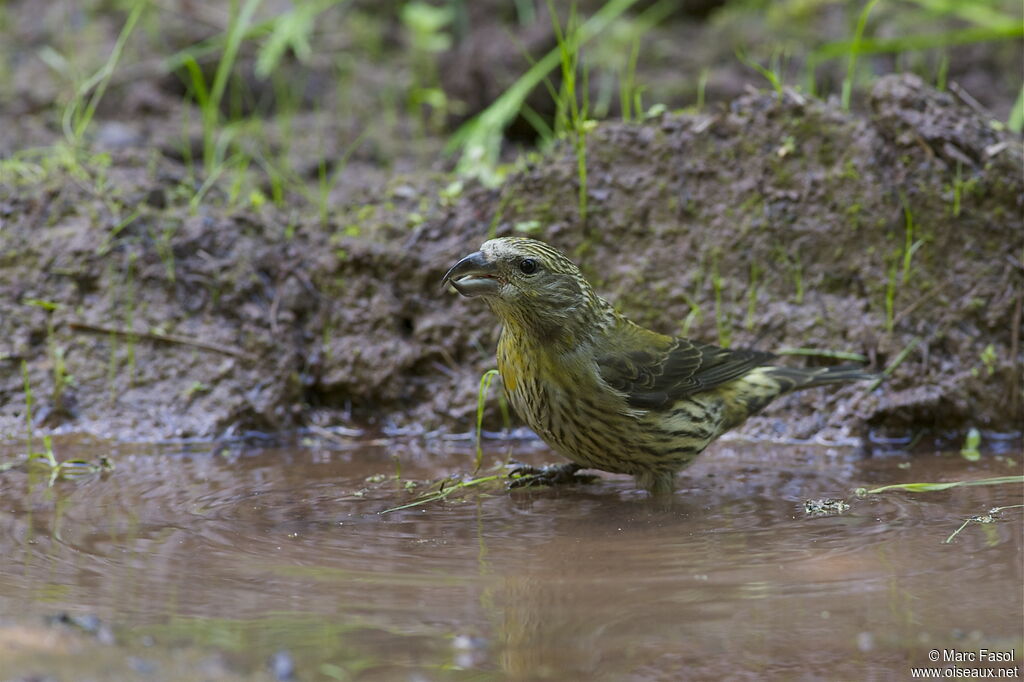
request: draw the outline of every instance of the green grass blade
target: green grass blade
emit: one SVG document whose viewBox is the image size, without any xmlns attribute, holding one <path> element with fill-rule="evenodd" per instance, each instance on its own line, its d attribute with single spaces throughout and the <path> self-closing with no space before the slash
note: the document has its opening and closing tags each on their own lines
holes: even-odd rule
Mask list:
<svg viewBox="0 0 1024 682">
<path fill-rule="evenodd" d="M 237 0 L 231 3 L 232 11 L 223 49 L 205 104 L 201 106 L 204 134 L 204 164 L 208 173 L 213 169 L 217 155 L 213 132 L 220 120 L 220 106 L 241 45 L 247 33 L 252 17 L 262 0 L 247 0 L 240 10 L 237 10 Z"/>
<path fill-rule="evenodd" d="M 210 93 L 210 99 L 214 104 L 219 105 L 225 90 L 239 50 L 251 22 L 252 17 L 262 0 L 247 0 L 238 14 L 232 17 L 226 38 L 224 50 L 216 71 Z"/>
<path fill-rule="evenodd" d="M 1023 85 L 1008 118 L 1007 127 L 1013 132 L 1019 134 L 1024 130 L 1024 86 Z"/>
<path fill-rule="evenodd" d="M 500 373 L 496 370 L 492 369 L 487 371 L 482 375 L 479 383 L 476 428 L 476 454 L 474 472 L 475 474 L 479 470 L 482 464 L 483 454 L 481 442 L 482 438 L 482 422 L 486 396 L 494 377 Z"/>
<path fill-rule="evenodd" d="M 744 65 L 756 71 L 767 80 L 768 80 L 777 95 L 781 97 L 783 90 L 783 84 L 778 74 L 775 70 L 763 66 L 747 56 L 741 48 L 736 48 L 735 53 L 738 60 Z"/>
<path fill-rule="evenodd" d="M 802 356 L 821 357 L 835 359 L 847 360 L 857 362 L 867 362 L 868 358 L 862 354 L 851 352 L 822 349 L 804 348 L 785 348 L 773 352 L 777 355 Z"/>
<path fill-rule="evenodd" d="M 849 110 L 850 101 L 857 58 L 861 50 L 862 37 L 864 32 L 869 14 L 879 0 L 870 0 L 865 5 L 859 16 L 853 39 L 849 45 L 848 56 L 847 72 L 842 85 L 841 105 L 843 110 Z"/>
<path fill-rule="evenodd" d="M 995 3 L 977 2 L 965 2 L 961 0 L 910 0 L 915 4 L 939 15 L 953 15 L 977 25 L 992 28 L 998 28 L 1019 22 L 1021 18 L 1000 12 Z"/>
<path fill-rule="evenodd" d="M 27 452 L 31 454 L 33 449 L 33 398 L 31 387 L 27 362 L 23 359 L 21 363 L 25 401 L 26 435 L 26 444 Z"/>
<path fill-rule="evenodd" d="M 811 56 L 818 64 L 823 60 L 849 55 L 855 49 L 857 55 L 884 54 L 942 48 L 974 43 L 1018 39 L 1024 37 L 1024 27 L 1016 25 L 997 28 L 973 27 L 952 31 L 930 34 L 904 36 L 897 38 L 867 38 L 857 41 L 842 41 L 827 43 L 816 49 Z"/>
<path fill-rule="evenodd" d="M 148 0 L 136 0 L 116 41 L 107 62 L 90 78 L 82 84 L 75 96 L 64 111 L 62 123 L 66 137 L 74 143 L 78 143 L 91 122 L 99 103 L 102 98 L 124 50 L 125 45 L 142 13 L 148 4 Z M 87 105 L 82 109 L 86 94 L 91 90 L 92 94 Z"/>
<path fill-rule="evenodd" d="M 1016 484 L 1020 485 L 1024 484 L 1024 476 L 1004 476 L 991 478 L 940 483 L 914 483 L 894 484 L 868 490 L 858 489 L 858 494 L 875 494 L 892 490 L 904 490 L 910 492 L 933 492 L 962 487 L 989 485 Z"/>
</svg>

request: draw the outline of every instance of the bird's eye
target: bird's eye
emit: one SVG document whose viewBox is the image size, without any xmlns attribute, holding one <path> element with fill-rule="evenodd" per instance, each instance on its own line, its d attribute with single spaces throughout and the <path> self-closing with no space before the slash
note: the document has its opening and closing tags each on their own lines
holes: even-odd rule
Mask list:
<svg viewBox="0 0 1024 682">
<path fill-rule="evenodd" d="M 526 258 L 519 263 L 519 267 L 522 272 L 527 275 L 534 274 L 539 268 L 537 261 L 531 258 Z"/>
</svg>

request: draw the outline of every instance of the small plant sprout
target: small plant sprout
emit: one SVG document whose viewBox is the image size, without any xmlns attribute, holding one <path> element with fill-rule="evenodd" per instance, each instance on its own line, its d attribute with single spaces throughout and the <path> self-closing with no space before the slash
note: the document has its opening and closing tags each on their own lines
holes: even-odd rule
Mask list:
<svg viewBox="0 0 1024 682">
<path fill-rule="evenodd" d="M 849 49 L 846 74 L 842 86 L 841 105 L 844 110 L 849 110 L 853 84 L 856 73 L 856 65 L 860 51 L 861 43 L 869 15 L 879 0 L 869 0 L 864 6 L 858 17 L 853 39 Z"/>
<path fill-rule="evenodd" d="M 41 468 L 48 474 L 48 486 L 52 487 L 57 480 L 109 471 L 114 468 L 112 461 L 106 457 L 102 457 L 95 463 L 82 459 L 75 458 L 58 462 L 53 452 L 51 436 L 43 436 L 44 452 L 29 452 L 24 462 L 25 468 L 29 470 Z"/>
<path fill-rule="evenodd" d="M 1011 112 L 1007 122 L 1007 127 L 1013 132 L 1019 134 L 1024 130 L 1024 86 L 1022 86 Z"/>
<path fill-rule="evenodd" d="M 680 336 L 688 336 L 691 328 L 694 323 L 699 321 L 703 316 L 701 308 L 698 302 L 684 292 L 683 295 L 685 301 L 690 308 L 680 328 Z"/>
<path fill-rule="evenodd" d="M 191 385 L 185 390 L 183 397 L 187 400 L 191 400 L 194 396 L 207 393 L 211 390 L 211 386 L 199 381 L 193 381 Z"/>
<path fill-rule="evenodd" d="M 904 244 L 902 252 L 902 267 L 900 283 L 905 285 L 909 283 L 912 257 L 916 252 L 924 243 L 923 239 L 914 240 L 915 232 L 915 224 L 912 212 L 909 203 L 904 195 L 901 192 L 901 202 L 903 207 L 904 217 Z"/>
<path fill-rule="evenodd" d="M 697 99 L 695 104 L 695 108 L 697 112 L 703 111 L 706 95 L 706 89 L 710 73 L 710 69 L 706 67 L 701 70 L 701 72 L 698 80 L 697 93 Z"/>
<path fill-rule="evenodd" d="M 642 89 L 636 86 L 635 77 L 640 47 L 640 39 L 637 35 L 633 40 L 629 56 L 620 76 L 620 91 L 619 95 L 622 120 L 627 122 L 631 120 L 631 111 L 635 111 L 638 118 L 641 112 L 641 101 Z"/>
<path fill-rule="evenodd" d="M 26 445 L 27 451 L 31 452 L 33 448 L 34 425 L 33 416 L 33 396 L 31 388 L 28 367 L 26 361 L 22 360 L 21 367 L 22 371 L 25 406 L 26 436 Z"/>
<path fill-rule="evenodd" d="M 209 173 L 217 165 L 216 161 L 218 154 L 226 145 L 219 143 L 215 135 L 220 119 L 220 107 L 238 54 L 255 12 L 262 0 L 247 0 L 239 10 L 237 2 L 231 2 L 232 14 L 227 32 L 223 51 L 215 72 L 213 81 L 208 90 L 194 59 L 190 59 L 187 67 L 196 89 L 195 94 L 202 113 L 204 141 L 204 163 Z M 219 155 L 223 160 L 223 151 Z"/>
<path fill-rule="evenodd" d="M 895 300 L 897 292 L 898 254 L 894 252 L 890 252 L 886 257 L 888 261 L 886 285 L 885 290 L 885 327 L 888 334 L 893 332 L 895 321 Z"/>
<path fill-rule="evenodd" d="M 587 184 L 586 135 L 596 126 L 596 122 L 589 119 L 589 70 L 581 58 L 581 46 L 573 39 L 581 29 L 574 2 L 571 7 L 567 25 L 563 30 L 552 0 L 547 1 L 559 50 L 562 78 L 562 84 L 556 100 L 555 134 L 571 134 L 577 159 L 578 193 L 578 210 L 581 223 L 585 226 L 587 214 Z M 578 77 L 582 81 L 577 88 Z"/>
<path fill-rule="evenodd" d="M 783 93 L 783 81 L 778 71 L 779 59 L 779 53 L 774 53 L 770 61 L 769 67 L 765 67 L 752 59 L 750 59 L 742 49 L 737 48 L 735 53 L 738 60 L 746 66 L 755 70 L 767 80 L 780 98 Z"/>
<path fill-rule="evenodd" d="M 981 441 L 981 436 L 980 431 L 973 427 L 969 429 L 965 439 L 964 445 L 960 451 L 961 456 L 966 460 L 971 461 L 978 461 L 981 456 L 979 449 Z"/>
<path fill-rule="evenodd" d="M 718 264 L 718 255 L 717 252 L 713 255 L 712 262 L 711 277 L 714 294 L 715 318 L 716 328 L 720 345 L 727 348 L 731 345 L 732 329 L 722 300 L 723 286 L 723 278 L 720 276 Z"/>
<path fill-rule="evenodd" d="M 37 299 L 27 299 L 25 303 L 45 310 L 47 314 L 47 351 L 53 376 L 53 387 L 51 397 L 51 402 L 55 409 L 62 410 L 64 405 L 64 398 L 65 390 L 74 383 L 74 378 L 67 374 L 65 362 L 65 350 L 57 345 L 54 322 L 54 314 L 60 307 L 58 303 Z"/>
<path fill-rule="evenodd" d="M 987 377 L 991 377 L 995 373 L 997 361 L 997 356 L 994 344 L 989 343 L 982 351 L 979 356 L 980 359 L 985 368 Z"/>
<path fill-rule="evenodd" d="M 135 0 L 108 59 L 101 69 L 90 78 L 80 85 L 75 95 L 64 110 L 62 121 L 63 129 L 66 137 L 76 148 L 80 146 L 83 137 L 95 114 L 97 108 L 115 71 L 117 65 L 123 53 L 125 45 L 143 12 L 149 4 L 148 0 Z"/>
<path fill-rule="evenodd" d="M 760 267 L 757 263 L 752 261 L 750 265 L 749 286 L 747 293 L 747 305 L 746 318 L 744 326 L 748 331 L 753 330 L 755 323 L 755 317 L 757 309 L 758 291 L 758 281 L 760 274 Z"/>
<path fill-rule="evenodd" d="M 60 462 L 55 457 L 50 436 L 43 436 L 44 452 L 34 451 L 33 439 L 33 397 L 27 364 L 22 360 L 23 386 L 25 397 L 26 441 L 26 454 L 24 458 L 0 464 L 0 473 L 16 467 L 23 467 L 29 470 L 43 468 L 49 476 L 48 484 L 51 488 L 58 479 L 70 478 L 79 475 L 96 473 L 113 469 L 113 464 L 106 456 L 102 457 L 95 463 L 80 459 L 70 459 Z"/>
<path fill-rule="evenodd" d="M 422 132 L 428 126 L 437 132 L 443 127 L 449 106 L 448 97 L 440 85 L 435 55 L 448 49 L 453 39 L 446 31 L 455 19 L 455 12 L 452 5 L 437 7 L 420 0 L 404 3 L 401 12 L 401 19 L 409 35 L 409 41 L 414 58 L 414 83 L 409 95 L 408 108 L 420 123 Z M 425 116 L 424 106 L 430 109 L 429 121 Z"/>
</svg>

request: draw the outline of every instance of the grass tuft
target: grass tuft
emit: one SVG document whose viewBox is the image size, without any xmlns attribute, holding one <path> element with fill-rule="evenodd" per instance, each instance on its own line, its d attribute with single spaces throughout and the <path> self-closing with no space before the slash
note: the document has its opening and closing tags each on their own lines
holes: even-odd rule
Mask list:
<svg viewBox="0 0 1024 682">
<path fill-rule="evenodd" d="M 147 5 L 149 0 L 136 0 L 118 37 L 107 61 L 99 71 L 80 85 L 75 95 L 64 110 L 62 124 L 65 135 L 74 146 L 78 148 L 112 77 L 124 50 L 125 45 Z M 86 98 L 91 91 L 91 96 L 86 104 Z"/>
<path fill-rule="evenodd" d="M 778 66 L 779 60 L 778 53 L 772 55 L 768 68 L 749 58 L 742 49 L 737 48 L 735 52 L 737 59 L 746 66 L 753 69 L 769 81 L 777 95 L 781 98 L 783 94 L 783 83 Z"/>
<path fill-rule="evenodd" d="M 460 157 L 456 170 L 461 174 L 476 177 L 488 185 L 496 185 L 502 179 L 497 169 L 503 131 L 520 112 L 527 97 L 561 62 L 563 49 L 575 52 L 609 26 L 638 0 L 610 0 L 601 9 L 571 32 L 564 36 L 566 42 L 555 47 L 533 65 L 485 110 L 464 124 L 450 137 L 446 149 L 451 153 L 459 153 Z"/>
</svg>

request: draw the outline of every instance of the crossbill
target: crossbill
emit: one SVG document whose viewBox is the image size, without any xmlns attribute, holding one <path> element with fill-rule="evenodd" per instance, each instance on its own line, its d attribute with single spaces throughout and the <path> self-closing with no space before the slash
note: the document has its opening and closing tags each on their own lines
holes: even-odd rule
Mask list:
<svg viewBox="0 0 1024 682">
<path fill-rule="evenodd" d="M 593 290 L 576 265 L 555 248 L 534 239 L 509 237 L 489 240 L 478 251 L 459 260 L 442 278 L 464 296 L 482 298 L 503 324 L 497 350 L 497 364 L 510 405 L 543 440 L 572 463 L 568 471 L 586 468 L 632 475 L 639 486 L 658 496 L 673 492 L 676 473 L 691 463 L 712 441 L 759 411 L 776 397 L 794 390 L 875 377 L 857 367 L 796 368 L 773 365 L 773 354 L 756 350 L 729 349 L 650 331 L 625 318 Z"/>
</svg>

